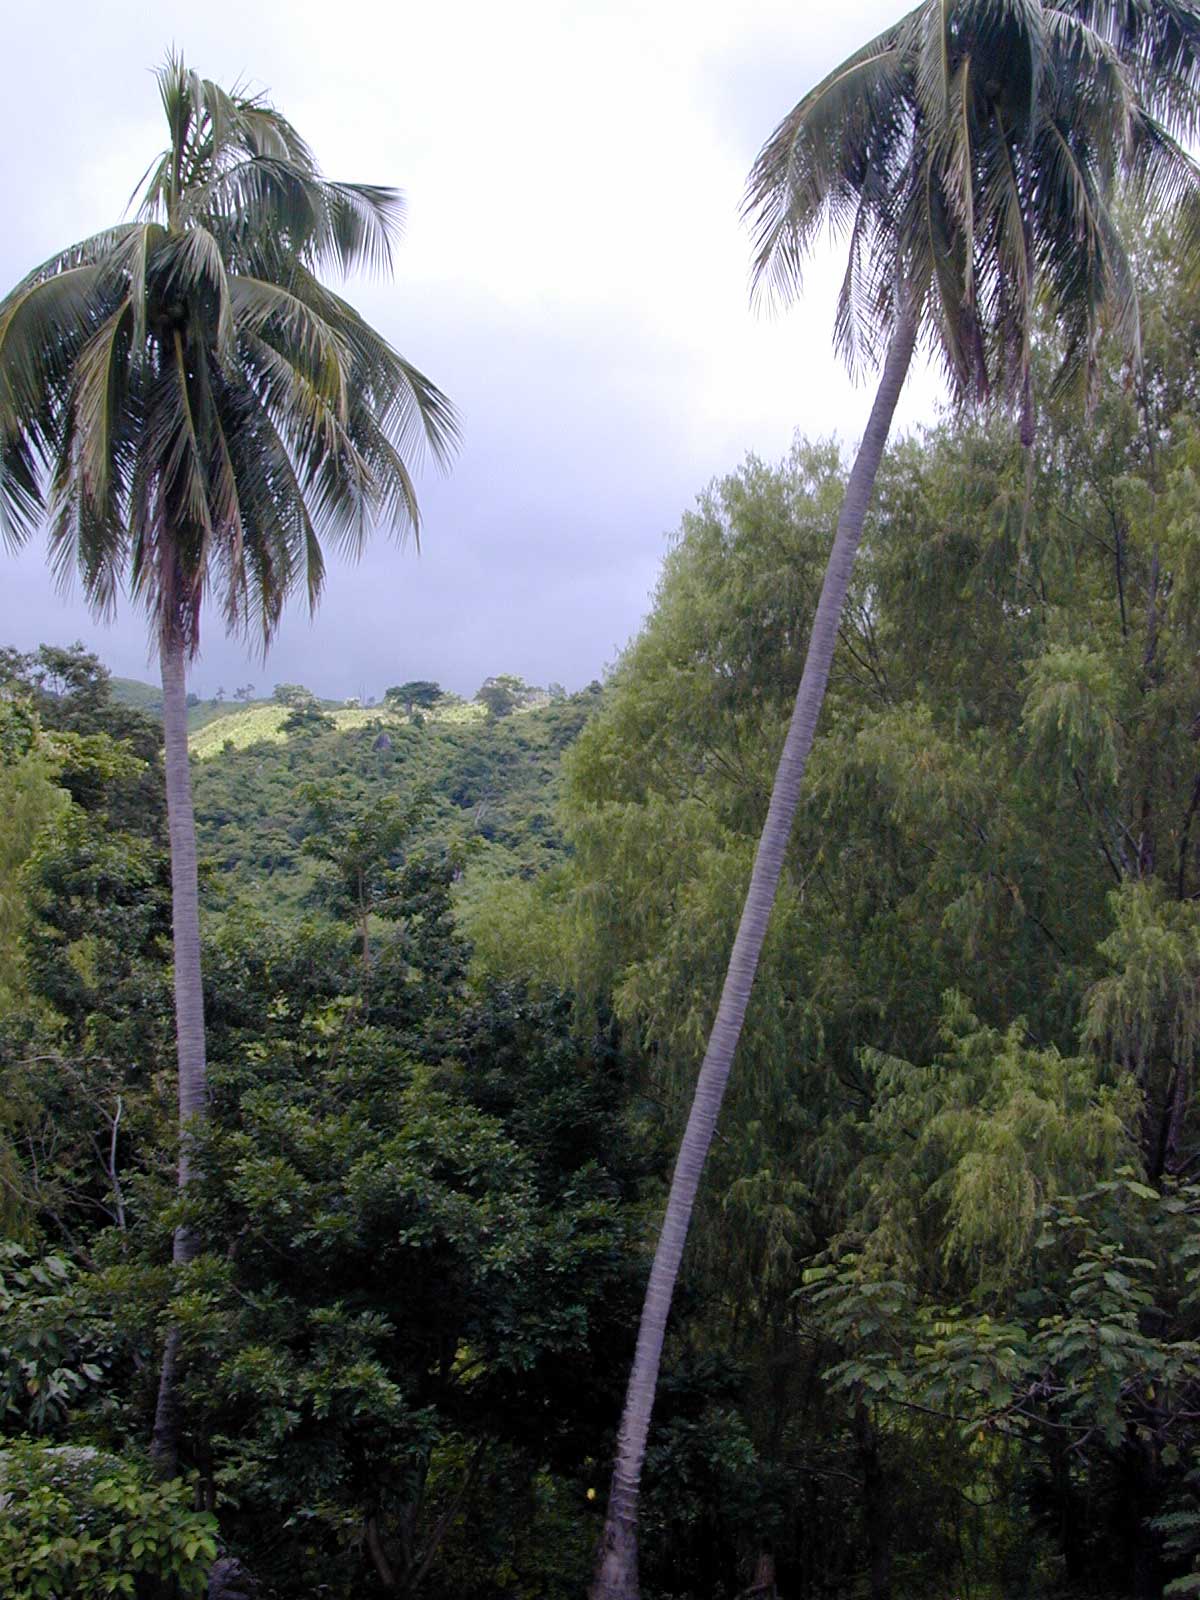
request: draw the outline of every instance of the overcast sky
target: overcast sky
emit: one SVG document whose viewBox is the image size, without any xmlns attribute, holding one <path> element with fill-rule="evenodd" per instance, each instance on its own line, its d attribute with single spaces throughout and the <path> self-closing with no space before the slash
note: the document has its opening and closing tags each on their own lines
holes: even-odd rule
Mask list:
<svg viewBox="0 0 1200 1600">
<path fill-rule="evenodd" d="M 173 44 L 202 75 L 261 87 L 307 138 L 328 176 L 396 185 L 407 195 L 408 229 L 393 281 L 352 280 L 346 292 L 391 341 L 451 395 L 463 414 L 464 447 L 449 477 L 421 473 L 422 552 L 398 548 L 381 533 L 356 568 L 333 563 L 317 618 L 295 606 L 264 665 L 210 620 L 191 685 L 199 691 L 300 680 L 325 695 L 376 694 L 404 678 L 427 677 L 468 695 L 495 671 L 576 688 L 602 673 L 644 618 L 667 537 L 708 481 L 735 468 L 748 452 L 776 460 L 797 430 L 857 442 L 871 398 L 838 370 L 829 347 L 838 258 L 832 247 L 814 260 L 802 302 L 771 320 L 748 307 L 748 236 L 737 215 L 746 173 L 762 141 L 804 91 L 904 8 L 893 0 L 848 0 L 829 8 L 782 0 L 518 0 L 404 7 L 364 0 L 259 0 L 258 4 L 67 0 L 5 16 L 6 92 L 0 107 L 0 178 L 6 222 L 0 242 L 0 293 L 51 252 L 119 218 L 138 179 L 165 140 L 152 68 Z M 0 553 L 0 640 L 23 647 L 82 638 L 119 674 L 154 678 L 144 619 L 126 607 L 114 625 L 96 625 L 79 600 L 54 593 L 40 543 L 15 559 Z M 933 415 L 937 383 L 918 372 L 901 403 L 901 424 Z"/>
</svg>

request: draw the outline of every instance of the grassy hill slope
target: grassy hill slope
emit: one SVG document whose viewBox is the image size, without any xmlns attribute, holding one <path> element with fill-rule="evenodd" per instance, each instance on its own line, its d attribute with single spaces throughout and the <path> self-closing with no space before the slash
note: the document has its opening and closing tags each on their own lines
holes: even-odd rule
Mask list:
<svg viewBox="0 0 1200 1600">
<path fill-rule="evenodd" d="M 241 750 L 262 742 L 279 742 L 288 738 L 281 728 L 290 708 L 273 700 L 239 705 L 224 704 L 209 711 L 210 702 L 195 708 L 189 718 L 189 748 L 203 762 L 231 750 Z M 384 715 L 379 708 L 349 708 L 327 705 L 323 708 L 333 719 L 339 733 L 370 727 L 395 727 L 404 725 L 404 719 Z M 474 703 L 455 704 L 428 715 L 428 722 L 440 725 L 457 725 L 483 722 L 486 715 L 483 707 Z M 202 720 L 194 715 L 197 711 L 210 712 Z"/>
</svg>

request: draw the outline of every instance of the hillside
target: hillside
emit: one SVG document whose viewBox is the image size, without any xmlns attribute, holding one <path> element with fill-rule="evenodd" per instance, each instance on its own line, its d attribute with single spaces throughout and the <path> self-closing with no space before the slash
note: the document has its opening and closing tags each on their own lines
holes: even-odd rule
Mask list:
<svg viewBox="0 0 1200 1600">
<path fill-rule="evenodd" d="M 454 847 L 466 863 L 459 894 L 495 877 L 531 877 L 551 865 L 564 849 L 555 814 L 561 759 L 600 701 L 597 690 L 492 720 L 475 704 L 457 704 L 423 722 L 364 708 L 330 712 L 333 725 L 286 733 L 281 728 L 288 709 L 274 704 L 235 708 L 193 734 L 195 808 L 200 849 L 209 866 L 208 899 L 214 911 L 246 897 L 296 912 L 304 910 L 316 871 L 302 845 L 315 826 L 308 786 L 335 786 L 347 814 L 364 813 L 384 797 L 423 802 L 412 843 L 436 849 Z"/>
<path fill-rule="evenodd" d="M 288 710 L 273 700 L 227 700 L 222 693 L 221 698 L 203 699 L 189 695 L 188 716 L 189 734 L 194 735 L 215 723 L 232 724 L 224 736 L 232 737 L 237 745 L 252 741 L 258 737 L 274 735 L 271 719 L 277 712 L 280 722 Z M 109 691 L 113 701 L 161 719 L 162 709 L 162 690 L 158 684 L 113 675 L 109 680 Z M 340 703 L 325 700 L 321 704 L 325 710 L 341 711 Z M 247 722 L 252 731 L 248 740 Z M 259 732 L 263 728 L 270 730 L 264 734 Z M 212 753 L 206 747 L 202 753 Z"/>
<path fill-rule="evenodd" d="M 113 676 L 109 681 L 109 688 L 112 699 L 118 703 L 130 706 L 156 716 L 161 716 L 163 698 L 161 689 L 159 685 L 128 678 Z"/>
<path fill-rule="evenodd" d="M 203 702 L 189 711 L 190 749 L 200 760 L 208 760 L 230 749 L 239 750 L 264 742 L 281 742 L 287 738 L 282 726 L 289 713 L 289 707 L 273 700 L 237 705 Z M 371 726 L 394 726 L 399 719 L 387 715 L 378 707 L 344 707 L 332 702 L 322 702 L 322 708 L 333 720 L 339 734 Z M 429 714 L 429 720 L 439 725 L 467 724 L 485 721 L 486 714 L 482 706 L 472 702 L 452 704 Z"/>
<path fill-rule="evenodd" d="M 113 701 L 136 709 L 161 719 L 163 699 L 160 684 L 112 675 L 109 679 L 109 692 Z M 239 717 L 253 710 L 273 707 L 273 702 L 228 703 L 223 699 L 202 700 L 189 695 L 188 718 L 189 732 L 194 733 L 214 721 L 221 720 L 228 716 Z"/>
<path fill-rule="evenodd" d="M 455 893 L 461 904 L 496 879 L 533 878 L 556 862 L 564 849 L 555 814 L 561 759 L 599 703 L 599 686 L 554 700 L 514 678 L 493 679 L 508 714 L 490 715 L 483 703 L 450 697 L 427 711 L 407 716 L 394 705 L 367 707 L 321 700 L 296 685 L 291 701 L 196 700 L 189 708 L 189 743 L 192 754 L 198 843 L 206 868 L 204 897 L 212 915 L 249 900 L 293 916 L 310 910 L 318 869 L 304 847 L 315 826 L 311 789 L 334 790 L 344 816 L 370 815 L 384 798 L 417 805 L 418 817 L 405 850 L 453 851 L 460 862 Z M 109 680 L 113 702 L 160 717 L 162 692 L 151 683 L 116 677 Z M 293 719 L 296 705 L 303 707 L 300 724 Z"/>
</svg>

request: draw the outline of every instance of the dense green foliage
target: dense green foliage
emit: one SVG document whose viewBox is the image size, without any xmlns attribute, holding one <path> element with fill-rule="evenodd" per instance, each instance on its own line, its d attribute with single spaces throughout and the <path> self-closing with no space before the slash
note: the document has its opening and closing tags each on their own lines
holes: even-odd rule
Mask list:
<svg viewBox="0 0 1200 1600">
<path fill-rule="evenodd" d="M 597 692 L 585 689 L 581 694 L 497 720 L 407 717 L 354 713 L 351 726 L 296 723 L 287 739 L 217 750 L 193 766 L 197 826 L 202 846 L 218 875 L 214 887 L 226 895 L 269 896 L 272 906 L 300 908 L 312 891 L 315 875 L 304 843 L 321 835 L 320 807 L 314 810 L 312 791 L 334 789 L 345 815 L 369 812 L 385 801 L 409 806 L 422 797 L 424 814 L 412 824 L 417 838 L 453 844 L 473 886 L 486 879 L 535 877 L 561 858 L 563 833 L 555 815 L 559 761 L 597 704 Z"/>
<path fill-rule="evenodd" d="M 374 1586 L 452 1593 L 462 1572 L 485 1584 L 504 1571 L 540 1585 L 544 1546 L 557 1544 L 562 1594 L 579 1581 L 587 1561 L 586 1489 L 605 1448 L 638 1292 L 630 1225 L 644 1166 L 620 1117 L 625 1065 L 603 1030 L 581 1037 L 566 996 L 466 981 L 470 949 L 456 929 L 451 896 L 464 846 L 440 848 L 425 816 L 430 804 L 392 790 L 368 745 L 364 782 L 354 781 L 355 738 L 320 730 L 291 736 L 308 758 L 294 864 L 316 860 L 309 905 L 283 915 L 261 890 L 231 913 L 218 866 L 208 873 L 215 906 L 205 977 L 213 1101 L 183 1209 L 172 1184 L 169 917 L 159 803 L 138 814 L 131 798 L 159 769 L 157 728 L 114 702 L 99 664 L 77 652 L 60 653 L 71 673 L 46 686 L 45 653 L 9 660 L 4 775 L 51 795 L 38 829 L 15 811 L 8 825 L 14 876 L 24 893 L 24 952 L 0 1034 L 6 1104 L 2 1159 L 11 1243 L 0 1267 L 0 1345 L 9 1432 L 85 1442 L 129 1465 L 35 1483 L 12 1536 L 13 1583 L 48 1582 L 38 1593 L 89 1593 L 94 1497 L 120 1575 L 126 1547 L 164 1580 L 177 1556 L 162 1522 L 196 1497 L 269 1594 L 360 1594 Z M 157 1343 L 167 1322 L 180 1331 L 183 1417 L 195 1489 L 135 1490 L 153 1403 Z M 586 703 L 538 732 L 495 729 L 499 752 L 468 745 L 465 778 L 550 754 L 587 716 Z M 172 1281 L 166 1270 L 171 1229 L 187 1221 L 199 1253 Z M 210 1518 L 179 1526 L 211 1561 Z M 145 756 L 103 729 L 129 719 Z M 543 764 L 513 788 L 524 796 L 546 778 Z M 194 1591 L 193 1568 L 179 1565 L 180 1594 Z"/>
<path fill-rule="evenodd" d="M 7 1445 L 0 1457 L 0 1473 L 5 1515 L 0 1524 L 0 1583 L 10 1600 L 40 1600 L 69 1595 L 74 1600 L 97 1600 L 174 1593 L 182 1600 L 196 1600 L 206 1592 L 209 1571 L 217 1552 L 215 1517 L 193 1507 L 189 1486 L 181 1482 L 157 1483 L 133 1467 L 92 1450 L 15 1443 Z"/>
<path fill-rule="evenodd" d="M 739 1487 L 758 1500 L 758 1539 L 776 1555 L 781 1591 L 809 1593 L 858 1570 L 876 1594 L 926 1592 L 941 1576 L 1010 1593 L 1156 1594 L 1192 1570 L 1163 1540 L 1193 1517 L 1200 1371 L 1194 1070 L 1200 972 L 1195 663 L 1200 642 L 1195 556 L 1195 419 L 1188 347 L 1164 331 L 1195 312 L 1181 289 L 1162 281 L 1148 324 L 1154 368 L 1149 416 L 1115 382 L 1086 431 L 1053 417 L 1042 432 L 1029 488 L 1011 431 L 967 418 L 895 448 L 885 469 L 742 1048 L 689 1272 L 699 1309 L 680 1319 L 676 1360 L 733 1356 L 754 1452 Z M 646 1088 L 677 1127 L 707 1030 L 780 743 L 839 492 L 840 464 L 830 449 L 799 444 L 780 471 L 752 462 L 704 496 L 669 556 L 650 623 L 618 666 L 609 703 L 573 752 L 568 793 L 589 983 L 640 1041 Z"/>
<path fill-rule="evenodd" d="M 185 1203 L 175 1187 L 169 918 L 158 723 L 116 697 L 100 664 L 80 650 L 3 655 L 0 691 L 0 1316 L 6 1593 L 197 1594 L 213 1549 L 240 1559 L 266 1595 L 576 1596 L 584 1586 L 645 1266 L 645 1240 L 723 970 L 842 483 L 838 450 L 801 442 L 777 468 L 752 460 L 702 495 L 669 552 L 652 615 L 605 688 L 500 715 L 449 716 L 425 679 L 399 686 L 390 703 L 193 759 L 203 871 L 211 1104 Z M 647 1463 L 641 1563 L 648 1596 L 732 1597 L 770 1569 L 786 1600 L 962 1594 L 1019 1600 L 1150 1600 L 1200 1589 L 1200 1154 L 1194 1087 L 1200 1020 L 1197 474 L 1196 305 L 1157 257 L 1146 264 L 1147 394 L 1111 384 L 1088 429 L 1047 417 L 1030 480 L 1011 432 L 967 415 L 893 449 L 842 635 L 827 709 L 684 1278 Z M 145 1463 L 163 1332 L 179 1329 L 185 1480 L 156 1486 Z M 183 1219 L 197 1258 L 173 1273 L 170 1236 Z"/>
</svg>

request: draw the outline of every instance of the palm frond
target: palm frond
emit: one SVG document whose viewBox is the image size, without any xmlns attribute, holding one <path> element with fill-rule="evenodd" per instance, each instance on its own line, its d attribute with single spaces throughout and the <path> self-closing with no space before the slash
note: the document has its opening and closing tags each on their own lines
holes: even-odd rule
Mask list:
<svg viewBox="0 0 1200 1600">
<path fill-rule="evenodd" d="M 921 42 L 916 52 L 915 86 L 917 99 L 926 123 L 935 127 L 946 120 L 949 114 L 952 82 L 956 69 L 952 39 L 952 18 L 955 0 L 927 0 L 920 17 Z"/>
<path fill-rule="evenodd" d="M 240 343 L 241 355 L 254 395 L 294 454 L 301 476 L 329 458 L 348 463 L 353 476 L 364 483 L 367 476 L 365 465 L 354 461 L 345 418 L 341 418 L 301 369 L 297 368 L 266 341 L 251 334 L 244 334 Z"/>
<path fill-rule="evenodd" d="M 1032 331 L 1036 263 L 1031 246 L 1029 221 L 1017 154 L 1012 136 L 997 110 L 991 137 L 984 143 L 979 187 L 981 208 L 990 222 L 990 277 L 993 287 L 992 322 L 999 327 L 1001 343 L 1018 347 L 1017 364 L 1022 374 L 1028 363 Z M 1008 392 L 1013 393 L 1018 382 L 1014 374 L 1009 374 Z"/>
<path fill-rule="evenodd" d="M 146 352 L 147 276 L 148 264 L 152 255 L 168 238 L 167 231 L 159 224 L 152 221 L 138 222 L 112 251 L 109 260 L 114 271 L 127 282 L 127 293 L 132 308 L 133 324 L 130 348 L 130 359 L 139 365 Z"/>
<path fill-rule="evenodd" d="M 341 496 L 333 502 L 321 501 L 311 492 L 326 457 L 302 454 L 302 440 L 292 439 L 288 419 L 294 422 L 296 411 L 286 404 L 288 377 L 282 363 L 269 360 L 275 352 L 260 353 L 272 380 L 258 403 L 244 408 L 237 431 L 229 433 L 230 449 L 246 466 L 237 473 L 242 490 L 243 515 L 248 523 L 253 508 L 257 525 L 291 539 L 288 572 L 302 571 L 310 606 L 316 606 L 325 575 L 321 538 L 333 538 L 341 546 L 353 549 L 369 529 L 365 498 L 371 474 L 346 437 L 341 450 L 329 453 L 334 467 L 341 458 L 342 473 Z"/>
<path fill-rule="evenodd" d="M 9 551 L 15 553 L 39 529 L 44 513 L 44 501 L 41 478 L 41 465 L 27 438 L 6 433 L 0 426 L 0 538 Z"/>
<path fill-rule="evenodd" d="M 196 225 L 181 232 L 169 232 L 155 253 L 160 295 L 167 301 L 186 306 L 212 328 L 211 346 L 219 360 L 227 360 L 233 351 L 234 319 L 231 303 L 230 283 L 222 253 L 213 235 L 204 227 Z"/>
<path fill-rule="evenodd" d="M 1200 133 L 1200 14 L 1192 0 L 1055 0 L 1052 9 L 1086 25 L 1110 44 L 1126 70 L 1141 103 L 1176 137 L 1188 141 Z"/>
<path fill-rule="evenodd" d="M 48 530 L 50 564 L 58 586 L 65 590 L 78 575 L 88 602 L 97 613 L 106 618 L 114 613 L 128 546 L 123 509 L 131 469 L 136 425 L 127 406 L 106 413 L 112 459 L 101 483 L 89 485 L 82 466 L 90 443 L 81 432 L 84 418 L 74 396 L 65 407 L 50 484 Z M 104 368 L 100 346 L 91 350 L 94 372 Z"/>
<path fill-rule="evenodd" d="M 316 308 L 286 286 L 240 275 L 232 279 L 231 290 L 235 321 L 239 334 L 252 334 L 264 340 L 306 377 L 309 384 L 335 416 L 344 417 L 347 409 L 347 382 L 354 355 L 338 326 L 332 325 Z"/>
<path fill-rule="evenodd" d="M 753 233 L 752 285 L 756 296 L 765 288 L 772 297 L 787 298 L 800 288 L 803 258 L 822 225 L 836 233 L 853 228 L 863 200 L 876 207 L 886 224 L 897 180 L 911 153 L 913 122 L 910 64 L 898 40 L 898 27 L 881 36 L 805 97 L 777 128 L 752 169 L 742 212 L 750 219 Z"/>
<path fill-rule="evenodd" d="M 1070 100 L 1071 90 L 1088 94 L 1093 98 L 1108 97 L 1114 130 L 1120 143 L 1127 144 L 1137 105 L 1137 94 L 1125 64 L 1109 39 L 1085 20 L 1054 9 L 1046 9 L 1044 25 L 1049 48 L 1044 70 L 1050 76 L 1045 86 L 1047 96 Z"/>
<path fill-rule="evenodd" d="M 415 487 L 406 462 L 372 410 L 366 406 L 355 406 L 350 431 L 358 454 L 368 465 L 373 485 L 370 500 L 370 514 L 373 524 L 382 525 L 396 541 L 403 542 L 410 536 L 419 547 L 420 517 Z"/>
<path fill-rule="evenodd" d="M 35 285 L 58 277 L 77 268 L 95 266 L 108 261 L 121 247 L 138 227 L 138 223 L 125 223 L 102 231 L 77 242 L 43 262 L 23 277 L 0 303 L 0 309 Z"/>
<path fill-rule="evenodd" d="M 207 473 L 207 453 L 201 444 L 182 333 L 176 331 L 164 353 L 163 364 L 147 395 L 146 413 L 143 423 L 143 454 L 156 466 L 155 494 L 159 516 L 178 549 L 174 565 L 189 587 L 202 587 L 205 553 L 214 534 Z"/>
<path fill-rule="evenodd" d="M 250 155 L 218 169 L 190 190 L 183 201 L 182 220 L 186 226 L 197 220 L 221 235 L 239 261 L 238 241 L 246 241 L 250 248 L 261 242 L 276 242 L 286 255 L 302 252 L 311 238 L 321 233 L 324 227 L 322 186 L 308 173 L 285 160 L 265 155 Z"/>
<path fill-rule="evenodd" d="M 883 332 L 890 320 L 891 298 L 897 266 L 887 233 L 869 203 L 862 202 L 851 230 L 846 270 L 837 301 L 834 330 L 834 347 L 844 361 L 852 377 L 857 378 L 871 369 L 879 357 Z"/>
<path fill-rule="evenodd" d="M 103 267 L 91 263 L 66 269 L 56 276 L 26 279 L 0 303 L 0 429 L 12 435 L 30 425 L 35 445 L 40 449 L 46 438 L 45 421 L 65 394 L 72 365 L 89 336 L 111 312 L 111 296 Z"/>
<path fill-rule="evenodd" d="M 245 149 L 253 156 L 266 157 L 287 161 L 295 167 L 317 177 L 318 167 L 310 148 L 287 118 L 259 98 L 241 100 L 239 111 L 239 137 Z"/>
<path fill-rule="evenodd" d="M 1194 258 L 1200 253 L 1200 164 L 1156 119 L 1140 109 L 1132 117 L 1129 138 L 1134 170 L 1126 186 L 1126 192 L 1137 210 L 1149 220 L 1162 217 L 1170 220 L 1176 232 L 1182 255 Z"/>
<path fill-rule="evenodd" d="M 118 529 L 116 539 L 110 525 L 94 517 L 79 493 L 77 485 L 72 485 L 68 492 L 55 501 L 48 526 L 48 547 L 50 567 L 58 588 L 65 594 L 78 577 L 89 606 L 102 620 L 111 620 L 115 615 L 125 555 L 123 530 Z"/>
<path fill-rule="evenodd" d="M 953 390 L 964 390 L 973 380 L 978 384 L 986 382 L 986 373 L 980 374 L 973 342 L 964 337 L 965 323 L 960 303 L 962 284 L 951 217 L 939 187 L 936 164 L 928 153 L 914 174 L 905 209 L 904 239 L 907 246 L 901 271 L 916 309 L 926 308 L 932 324 L 931 331 Z"/>
<path fill-rule="evenodd" d="M 953 213 L 955 225 L 962 238 L 962 248 L 966 277 L 963 287 L 963 303 L 970 304 L 974 295 L 975 227 L 975 190 L 976 162 L 973 138 L 973 108 L 972 61 L 969 53 L 964 53 L 947 86 L 948 96 L 940 143 L 937 152 L 937 165 L 942 177 L 942 185 Z"/>
<path fill-rule="evenodd" d="M 124 403 L 128 367 L 125 357 L 131 335 L 132 311 L 129 301 L 122 302 L 82 349 L 76 362 L 73 407 L 81 498 L 102 518 L 120 519 L 120 508 L 114 502 L 113 485 L 121 461 L 116 439 Z"/>
<path fill-rule="evenodd" d="M 334 329 L 350 354 L 353 381 L 376 410 L 382 426 L 405 458 L 420 461 L 427 452 L 438 466 L 446 469 L 461 441 L 460 419 L 452 402 L 435 384 L 391 346 L 347 301 L 316 279 L 306 268 L 297 267 L 288 287 Z"/>
<path fill-rule="evenodd" d="M 227 418 L 218 402 L 213 408 L 211 481 L 213 523 L 221 532 L 214 546 L 214 564 L 219 574 L 217 586 L 221 594 L 227 631 L 235 633 L 244 627 L 253 603 L 247 572 L 246 535 L 238 478 L 227 432 Z"/>
<path fill-rule="evenodd" d="M 327 225 L 324 238 L 313 242 L 310 258 L 316 267 L 327 264 L 337 267 L 344 276 L 361 266 L 380 275 L 390 275 L 393 263 L 393 249 L 403 236 L 405 208 L 402 195 L 393 189 L 361 184 L 327 183 L 325 187 Z"/>
<path fill-rule="evenodd" d="M 293 456 L 265 406 L 252 402 L 243 390 L 230 398 L 231 420 L 223 429 L 239 485 L 248 591 L 242 623 L 249 628 L 256 617 L 264 650 L 279 618 L 283 601 L 297 580 L 302 578 L 311 610 L 319 603 L 325 571 L 321 542 Z"/>
</svg>

